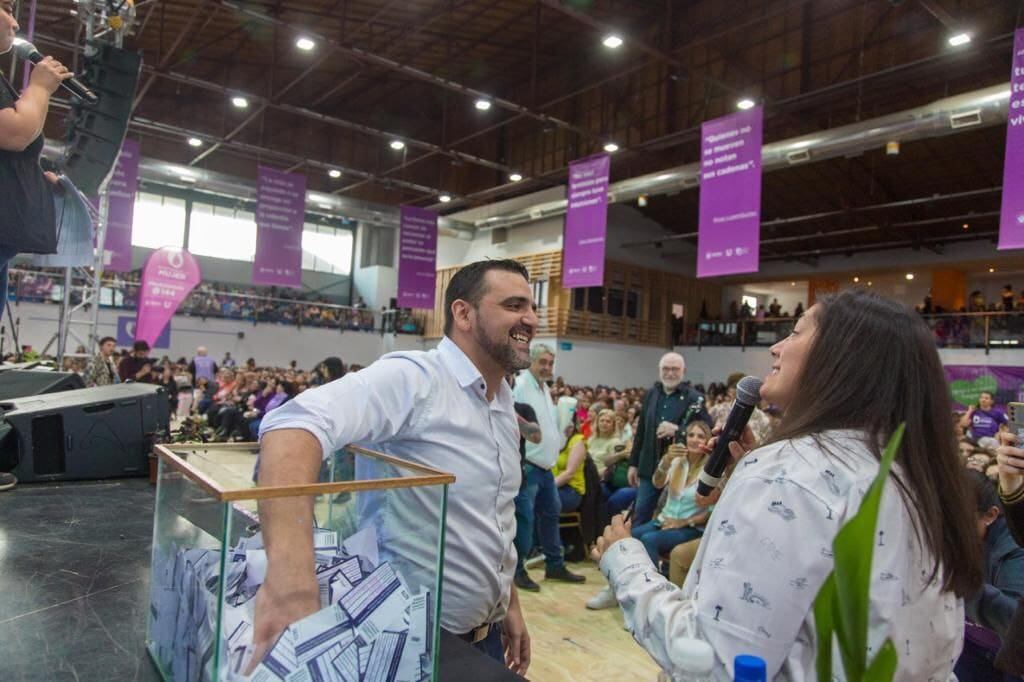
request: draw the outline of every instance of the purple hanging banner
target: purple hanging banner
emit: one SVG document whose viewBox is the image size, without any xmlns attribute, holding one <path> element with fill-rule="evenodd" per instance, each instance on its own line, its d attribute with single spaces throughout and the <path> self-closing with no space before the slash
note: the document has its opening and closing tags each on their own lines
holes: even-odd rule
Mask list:
<svg viewBox="0 0 1024 682">
<path fill-rule="evenodd" d="M 701 179 L 700 184 L 697 277 L 706 277 L 758 271 L 761 193 L 761 163 L 763 108 L 758 107 L 705 122 L 701 134 Z"/>
<path fill-rule="evenodd" d="M 171 247 L 164 247 L 151 253 L 143 269 L 140 290 L 140 299 L 138 303 L 135 330 L 135 340 L 146 340 L 152 348 L 164 332 L 178 307 L 201 280 L 200 268 L 194 258 L 187 250 Z"/>
<path fill-rule="evenodd" d="M 1015 31 L 1011 77 L 1010 100 L 1008 104 L 1008 120 L 1000 217 L 998 250 L 1024 248 L 1024 27 Z"/>
<path fill-rule="evenodd" d="M 108 217 L 103 246 L 104 254 L 104 270 L 120 272 L 128 272 L 132 270 L 132 237 L 133 215 L 138 182 L 139 154 L 139 142 L 126 137 L 122 145 L 114 171 L 108 185 Z"/>
<path fill-rule="evenodd" d="M 256 214 L 257 239 L 253 270 L 253 284 L 301 288 L 302 240 L 305 207 L 306 179 L 304 175 L 287 173 L 270 168 L 259 166 L 258 171 L 257 208 Z"/>
<path fill-rule="evenodd" d="M 403 308 L 414 308 L 433 309 L 435 301 L 437 234 L 437 214 L 428 210 L 412 206 L 400 206 L 400 236 L 398 278 L 398 307 Z"/>
<path fill-rule="evenodd" d="M 1010 402 L 1024 402 L 1024 367 L 975 365 L 948 365 L 943 368 L 947 379 L 955 409 L 964 409 L 971 405 L 977 405 L 981 392 L 988 392 L 992 394 L 996 405 L 1001 407 Z"/>
<path fill-rule="evenodd" d="M 603 279 L 606 241 L 607 201 L 610 166 L 610 155 L 600 154 L 575 161 L 570 164 L 563 246 L 562 286 L 566 288 L 603 286 Z"/>
</svg>

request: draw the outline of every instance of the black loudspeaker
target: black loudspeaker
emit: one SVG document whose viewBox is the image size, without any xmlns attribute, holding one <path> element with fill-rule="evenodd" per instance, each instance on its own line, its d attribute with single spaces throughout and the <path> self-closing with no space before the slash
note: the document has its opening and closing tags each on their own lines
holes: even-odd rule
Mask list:
<svg viewBox="0 0 1024 682">
<path fill-rule="evenodd" d="M 22 397 L 54 393 L 85 388 L 85 384 L 78 374 L 71 372 L 58 372 L 42 370 L 7 370 L 0 373 L 0 400 L 8 400 Z"/>
<path fill-rule="evenodd" d="M 0 407 L 5 413 L 0 444 L 0 471 L 12 471 L 20 482 L 95 479 L 128 476 L 148 475 L 148 456 L 151 452 L 155 436 L 166 431 L 169 419 L 168 397 L 161 387 L 147 384 L 130 383 L 2 401 Z"/>
<path fill-rule="evenodd" d="M 112 171 L 126 133 L 140 74 L 142 61 L 140 53 L 119 48 L 106 43 L 93 42 L 88 45 L 84 71 L 79 78 L 99 96 L 98 104 L 88 105 L 76 101 L 72 107 L 68 129 L 67 145 L 63 162 L 65 173 L 86 196 L 96 195 L 102 182 Z"/>
</svg>

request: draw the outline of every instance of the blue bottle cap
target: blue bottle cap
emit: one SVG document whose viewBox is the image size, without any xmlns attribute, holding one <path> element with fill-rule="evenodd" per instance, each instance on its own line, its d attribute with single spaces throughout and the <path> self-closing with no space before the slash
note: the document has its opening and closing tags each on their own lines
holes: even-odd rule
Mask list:
<svg viewBox="0 0 1024 682">
<path fill-rule="evenodd" d="M 764 682 L 766 679 L 766 663 L 761 657 L 750 655 L 737 655 L 734 660 L 734 678 L 735 682 Z"/>
</svg>

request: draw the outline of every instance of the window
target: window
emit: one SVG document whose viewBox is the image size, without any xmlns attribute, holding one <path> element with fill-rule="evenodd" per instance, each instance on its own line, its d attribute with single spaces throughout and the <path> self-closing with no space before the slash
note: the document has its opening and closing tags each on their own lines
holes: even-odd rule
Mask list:
<svg viewBox="0 0 1024 682">
<path fill-rule="evenodd" d="M 752 312 L 756 312 L 758 305 L 758 299 L 754 296 L 746 295 L 741 296 L 741 305 L 747 305 Z"/>
<path fill-rule="evenodd" d="M 534 301 L 538 309 L 541 308 L 547 307 L 548 303 L 548 280 L 535 280 L 531 283 Z"/>
<path fill-rule="evenodd" d="M 139 192 L 136 197 L 133 213 L 132 236 L 131 242 L 133 246 L 156 249 L 166 246 L 182 247 L 184 241 L 185 221 L 185 200 L 154 194 Z"/>
<path fill-rule="evenodd" d="M 252 262 L 255 254 L 257 229 L 253 213 L 207 204 L 194 203 L 192 208 L 188 249 L 193 255 Z"/>
<path fill-rule="evenodd" d="M 302 237 L 302 269 L 348 276 L 351 270 L 354 240 L 352 230 L 306 223 Z"/>
</svg>

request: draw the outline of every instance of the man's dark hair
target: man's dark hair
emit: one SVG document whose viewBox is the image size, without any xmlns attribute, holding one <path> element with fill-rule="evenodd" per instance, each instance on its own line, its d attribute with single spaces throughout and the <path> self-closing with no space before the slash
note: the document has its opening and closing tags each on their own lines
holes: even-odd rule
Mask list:
<svg viewBox="0 0 1024 682">
<path fill-rule="evenodd" d="M 151 349 L 149 345 L 145 340 L 140 340 L 133 343 L 133 351 L 142 351 L 147 352 Z"/>
<path fill-rule="evenodd" d="M 464 300 L 475 308 L 486 293 L 485 276 L 490 270 L 500 270 L 520 274 L 528 283 L 530 280 L 527 268 L 517 261 L 509 259 L 478 261 L 467 265 L 458 270 L 452 278 L 447 287 L 445 294 L 445 316 L 444 335 L 449 335 L 453 326 L 452 304 L 457 300 Z"/>
<path fill-rule="evenodd" d="M 101 346 L 108 342 L 112 342 L 116 343 L 117 342 L 115 338 L 110 336 L 105 336 L 99 340 L 99 345 Z"/>
<path fill-rule="evenodd" d="M 966 484 L 971 491 L 975 504 L 975 509 L 978 514 L 984 514 L 992 507 L 1002 508 L 999 496 L 995 486 L 983 473 L 968 469 L 965 470 Z"/>
</svg>

